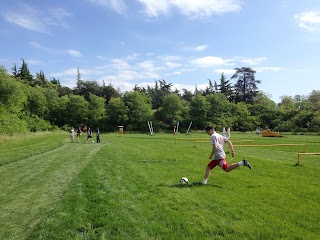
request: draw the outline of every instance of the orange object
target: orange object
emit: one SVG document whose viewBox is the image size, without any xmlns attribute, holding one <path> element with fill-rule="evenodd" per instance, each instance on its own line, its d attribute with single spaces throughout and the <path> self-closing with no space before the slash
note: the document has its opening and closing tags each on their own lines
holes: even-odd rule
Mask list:
<svg viewBox="0 0 320 240">
<path fill-rule="evenodd" d="M 283 137 L 283 135 L 279 134 L 280 133 L 269 131 L 263 131 L 262 133 L 262 137 Z"/>
</svg>

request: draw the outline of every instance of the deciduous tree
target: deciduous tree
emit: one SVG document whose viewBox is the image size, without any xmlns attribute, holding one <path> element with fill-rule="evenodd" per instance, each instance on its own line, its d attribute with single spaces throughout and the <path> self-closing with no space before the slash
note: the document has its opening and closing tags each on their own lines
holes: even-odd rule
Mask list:
<svg viewBox="0 0 320 240">
<path fill-rule="evenodd" d="M 181 99 L 178 95 L 172 93 L 165 96 L 163 102 L 162 106 L 156 111 L 155 115 L 158 120 L 170 126 L 174 126 L 177 122 L 182 120 L 183 116 L 187 115 L 186 114 L 186 108 Z"/>
<path fill-rule="evenodd" d="M 146 95 L 146 94 L 134 91 L 132 92 L 126 92 L 123 97 L 123 100 L 126 107 L 127 105 L 128 111 L 128 120 L 130 124 L 127 128 L 129 130 L 133 130 L 135 129 L 140 130 L 144 130 L 147 122 L 151 119 L 152 115 L 151 108 L 151 101 Z"/>
<path fill-rule="evenodd" d="M 207 120 L 208 113 L 210 106 L 205 97 L 199 94 L 198 94 L 193 97 L 191 102 L 190 103 L 190 109 L 189 113 L 190 117 L 193 122 L 193 126 L 199 129 L 203 129 L 206 124 Z"/>
</svg>

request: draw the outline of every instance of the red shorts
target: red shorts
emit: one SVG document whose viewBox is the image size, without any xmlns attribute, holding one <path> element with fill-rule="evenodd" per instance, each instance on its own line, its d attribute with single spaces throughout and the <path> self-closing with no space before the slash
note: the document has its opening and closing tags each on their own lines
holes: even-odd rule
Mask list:
<svg viewBox="0 0 320 240">
<path fill-rule="evenodd" d="M 226 170 L 229 166 L 226 160 L 227 159 L 220 159 L 218 160 L 213 160 L 210 162 L 209 162 L 207 166 L 211 169 L 215 168 L 218 164 L 222 169 Z"/>
</svg>

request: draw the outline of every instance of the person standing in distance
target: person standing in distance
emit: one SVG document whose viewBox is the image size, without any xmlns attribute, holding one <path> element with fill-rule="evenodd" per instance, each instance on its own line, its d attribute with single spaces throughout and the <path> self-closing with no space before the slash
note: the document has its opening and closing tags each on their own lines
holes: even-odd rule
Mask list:
<svg viewBox="0 0 320 240">
<path fill-rule="evenodd" d="M 99 126 L 96 130 L 96 143 L 100 143 L 100 131 Z"/>
<path fill-rule="evenodd" d="M 211 170 L 217 166 L 221 167 L 225 172 L 229 172 L 239 167 L 240 166 L 246 166 L 252 169 L 252 168 L 249 162 L 245 159 L 239 162 L 230 164 L 230 166 L 226 160 L 226 155 L 224 149 L 224 142 L 228 142 L 227 143 L 232 152 L 232 159 L 235 155 L 235 152 L 231 141 L 227 138 L 217 133 L 211 125 L 208 125 L 205 130 L 210 135 L 212 147 L 212 150 L 209 156 L 210 161 L 207 165 L 204 178 L 202 182 L 202 184 L 206 184 L 209 177 L 211 173 Z"/>
<path fill-rule="evenodd" d="M 92 140 L 92 131 L 90 127 L 88 127 L 87 130 L 87 138 L 86 142 L 87 144 L 90 138 L 90 141 L 94 142 Z"/>
<path fill-rule="evenodd" d="M 77 130 L 77 139 L 78 143 L 81 142 L 80 139 L 81 133 L 82 133 L 80 125 Z"/>
<path fill-rule="evenodd" d="M 74 128 L 72 127 L 69 133 L 70 135 L 70 139 L 71 143 L 74 143 Z"/>
</svg>

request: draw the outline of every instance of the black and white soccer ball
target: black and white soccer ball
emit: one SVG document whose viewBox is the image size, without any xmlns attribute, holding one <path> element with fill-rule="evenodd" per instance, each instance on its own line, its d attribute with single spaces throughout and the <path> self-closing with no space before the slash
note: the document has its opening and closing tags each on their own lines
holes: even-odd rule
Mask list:
<svg viewBox="0 0 320 240">
<path fill-rule="evenodd" d="M 180 183 L 183 184 L 188 184 L 188 178 L 184 177 L 183 177 L 180 179 Z"/>
</svg>

